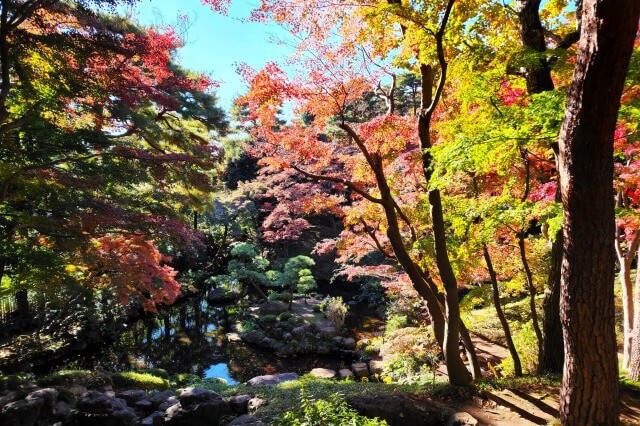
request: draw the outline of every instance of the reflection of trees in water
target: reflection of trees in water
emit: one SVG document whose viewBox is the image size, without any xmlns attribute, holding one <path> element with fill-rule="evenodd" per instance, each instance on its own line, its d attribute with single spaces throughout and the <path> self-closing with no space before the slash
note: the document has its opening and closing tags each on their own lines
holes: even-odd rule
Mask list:
<svg viewBox="0 0 640 426">
<path fill-rule="evenodd" d="M 168 308 L 162 309 L 159 314 L 136 322 L 127 331 L 123 332 L 118 340 L 105 348 L 99 361 L 100 367 L 112 370 L 125 370 L 134 367 L 138 368 L 151 367 L 163 368 L 172 373 L 191 373 L 201 375 L 212 365 L 220 362 L 222 357 L 222 338 L 229 327 L 229 314 L 226 307 L 211 307 L 203 300 L 196 299 Z"/>
</svg>

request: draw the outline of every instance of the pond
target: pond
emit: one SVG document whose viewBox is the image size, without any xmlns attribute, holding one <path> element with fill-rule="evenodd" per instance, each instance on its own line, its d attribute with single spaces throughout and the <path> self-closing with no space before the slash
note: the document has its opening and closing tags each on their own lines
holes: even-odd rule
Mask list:
<svg viewBox="0 0 640 426">
<path fill-rule="evenodd" d="M 208 303 L 203 297 L 195 297 L 162 309 L 155 315 L 130 323 L 115 341 L 105 343 L 98 348 L 78 353 L 68 365 L 73 368 L 102 369 L 110 371 L 122 371 L 147 368 L 163 368 L 171 374 L 188 373 L 204 378 L 222 378 L 229 384 L 244 382 L 255 376 L 277 372 L 293 372 L 303 374 L 317 367 L 336 369 L 345 368 L 353 361 L 348 355 L 308 355 L 284 358 L 239 342 L 227 342 L 225 335 L 232 330 L 242 309 L 234 305 L 217 305 Z"/>
</svg>

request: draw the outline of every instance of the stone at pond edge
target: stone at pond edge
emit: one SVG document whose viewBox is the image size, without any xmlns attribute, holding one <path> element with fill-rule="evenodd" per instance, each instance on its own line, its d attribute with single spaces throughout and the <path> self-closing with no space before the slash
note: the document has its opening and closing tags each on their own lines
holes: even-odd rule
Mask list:
<svg viewBox="0 0 640 426">
<path fill-rule="evenodd" d="M 426 426 L 444 425 L 450 414 L 449 410 L 434 403 L 424 398 L 409 395 L 387 394 L 380 394 L 373 396 L 359 396 L 347 398 L 347 403 L 362 415 L 372 418 L 377 417 L 387 421 L 390 425 L 397 426 L 413 426 L 417 425 Z"/>
<path fill-rule="evenodd" d="M 334 370 L 323 368 L 315 368 L 311 370 L 310 375 L 317 378 L 326 379 L 332 379 L 336 378 L 337 374 Z"/>
<path fill-rule="evenodd" d="M 262 331 L 258 330 L 252 330 L 246 333 L 245 333 L 241 336 L 244 341 L 251 344 L 257 344 L 262 341 L 265 337 L 264 333 Z"/>
<path fill-rule="evenodd" d="M 171 396 L 164 402 L 159 405 L 158 408 L 159 411 L 165 411 L 172 406 L 175 405 L 179 404 L 177 397 L 173 396 Z"/>
<path fill-rule="evenodd" d="M 295 373 L 282 373 L 280 374 L 268 375 L 258 376 L 251 379 L 246 383 L 250 386 L 263 385 L 269 386 L 270 385 L 275 385 L 287 381 L 297 380 L 299 377 L 299 375 Z"/>
<path fill-rule="evenodd" d="M 146 398 L 147 396 L 147 392 L 143 390 L 127 390 L 117 394 L 118 397 L 125 400 L 128 405 L 132 405 L 136 402 Z"/>
<path fill-rule="evenodd" d="M 356 348 L 356 342 L 354 338 L 348 337 L 350 338 L 344 338 L 343 342 L 343 346 L 347 349 L 352 350 Z"/>
<path fill-rule="evenodd" d="M 174 397 L 174 392 L 170 390 L 163 391 L 157 392 L 153 394 L 146 398 L 149 401 L 157 408 L 168 400 L 172 397 Z M 176 397 L 175 399 L 175 403 L 178 402 Z M 168 406 L 164 409 L 168 408 Z"/>
<path fill-rule="evenodd" d="M 180 426 L 211 426 L 218 425 L 221 413 L 221 405 L 225 402 L 221 400 L 214 400 L 207 402 L 195 402 L 191 405 L 185 407 L 180 403 L 172 406 L 166 410 L 165 421 L 165 425 Z"/>
<path fill-rule="evenodd" d="M 354 375 L 358 378 L 368 378 L 369 376 L 369 371 L 368 367 L 366 363 L 358 362 L 360 363 L 354 363 L 352 364 L 352 368 Z"/>
<path fill-rule="evenodd" d="M 76 407 L 77 411 L 70 416 L 68 425 L 81 426 L 87 425 L 94 426 L 125 426 L 134 425 L 138 423 L 137 417 L 133 408 L 128 407 L 126 403 L 123 399 L 110 397 L 98 391 L 87 391 L 78 401 Z"/>
<path fill-rule="evenodd" d="M 161 411 L 157 411 L 144 418 L 141 424 L 143 426 L 160 426 L 164 424 L 164 421 L 165 413 Z"/>
<path fill-rule="evenodd" d="M 249 395 L 237 395 L 229 398 L 229 404 L 232 412 L 238 415 L 248 414 L 248 403 L 253 398 Z"/>
<path fill-rule="evenodd" d="M 45 400 L 39 398 L 35 398 L 30 400 L 21 400 L 9 403 L 3 407 L 0 413 L 0 423 L 4 426 L 33 426 L 37 420 Z"/>
<path fill-rule="evenodd" d="M 207 389 L 190 387 L 181 389 L 178 399 L 182 406 L 189 406 L 198 403 L 213 402 L 218 401 L 222 401 L 222 397 L 215 392 Z"/>
<path fill-rule="evenodd" d="M 255 417 L 251 415 L 245 414 L 235 419 L 228 424 L 228 426 L 262 426 L 265 424 Z"/>
<path fill-rule="evenodd" d="M 46 388 L 31 392 L 25 399 L 27 400 L 38 399 L 42 399 L 44 403 L 40 413 L 40 417 L 48 417 L 53 416 L 54 406 L 58 399 L 59 393 L 56 389 L 52 388 Z"/>
<path fill-rule="evenodd" d="M 248 410 L 250 414 L 251 414 L 255 413 L 258 409 L 266 405 L 267 405 L 267 401 L 264 399 L 255 397 L 251 399 L 248 403 Z"/>
</svg>

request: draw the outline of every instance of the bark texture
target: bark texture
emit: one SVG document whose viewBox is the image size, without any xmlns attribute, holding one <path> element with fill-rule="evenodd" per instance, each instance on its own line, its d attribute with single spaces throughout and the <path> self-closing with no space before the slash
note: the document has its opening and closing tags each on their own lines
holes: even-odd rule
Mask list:
<svg viewBox="0 0 640 426">
<path fill-rule="evenodd" d="M 634 295 L 633 297 L 635 308 L 633 319 L 632 341 L 630 349 L 630 362 L 627 374 L 631 380 L 640 381 L 640 273 L 637 273 L 635 281 Z"/>
<path fill-rule="evenodd" d="M 619 420 L 617 351 L 614 326 L 614 299 L 613 292 L 615 255 L 613 249 L 615 236 L 613 178 L 613 139 L 622 91 L 640 16 L 640 2 L 636 0 L 586 0 L 584 4 L 581 35 L 577 60 L 559 140 L 561 189 L 564 212 L 564 253 L 563 257 L 560 307 L 565 347 L 564 372 L 560 398 L 560 418 L 563 425 L 592 425 L 617 424 Z"/>
<path fill-rule="evenodd" d="M 546 40 L 544 31 L 539 14 L 539 8 L 542 0 L 516 0 L 516 5 L 520 27 L 520 32 L 522 45 L 531 52 L 537 52 L 541 54 L 539 59 L 536 61 L 536 65 L 522 70 L 521 73 L 526 80 L 528 93 L 531 94 L 554 90 L 554 86 L 551 76 L 551 68 L 549 63 L 542 54 L 546 51 Z"/>
</svg>

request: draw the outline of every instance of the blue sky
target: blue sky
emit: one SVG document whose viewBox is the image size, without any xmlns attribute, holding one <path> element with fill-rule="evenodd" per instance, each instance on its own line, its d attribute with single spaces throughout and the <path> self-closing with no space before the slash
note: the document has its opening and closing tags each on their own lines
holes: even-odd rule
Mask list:
<svg viewBox="0 0 640 426">
<path fill-rule="evenodd" d="M 257 5 L 258 1 L 234 0 L 227 16 L 221 15 L 202 5 L 200 0 L 141 0 L 128 12 L 143 25 L 175 24 L 178 14 L 188 14 L 192 22 L 186 37 L 187 44 L 179 51 L 180 62 L 185 68 L 209 74 L 213 79 L 221 81 L 220 87 L 217 91 L 221 106 L 225 108 L 230 107 L 234 97 L 243 93 L 246 87 L 236 72 L 234 64 L 238 62 L 247 62 L 250 66 L 260 69 L 267 61 L 281 61 L 289 54 L 290 48 L 269 41 L 274 38 L 284 38 L 286 33 L 277 26 L 243 21 Z"/>
</svg>

